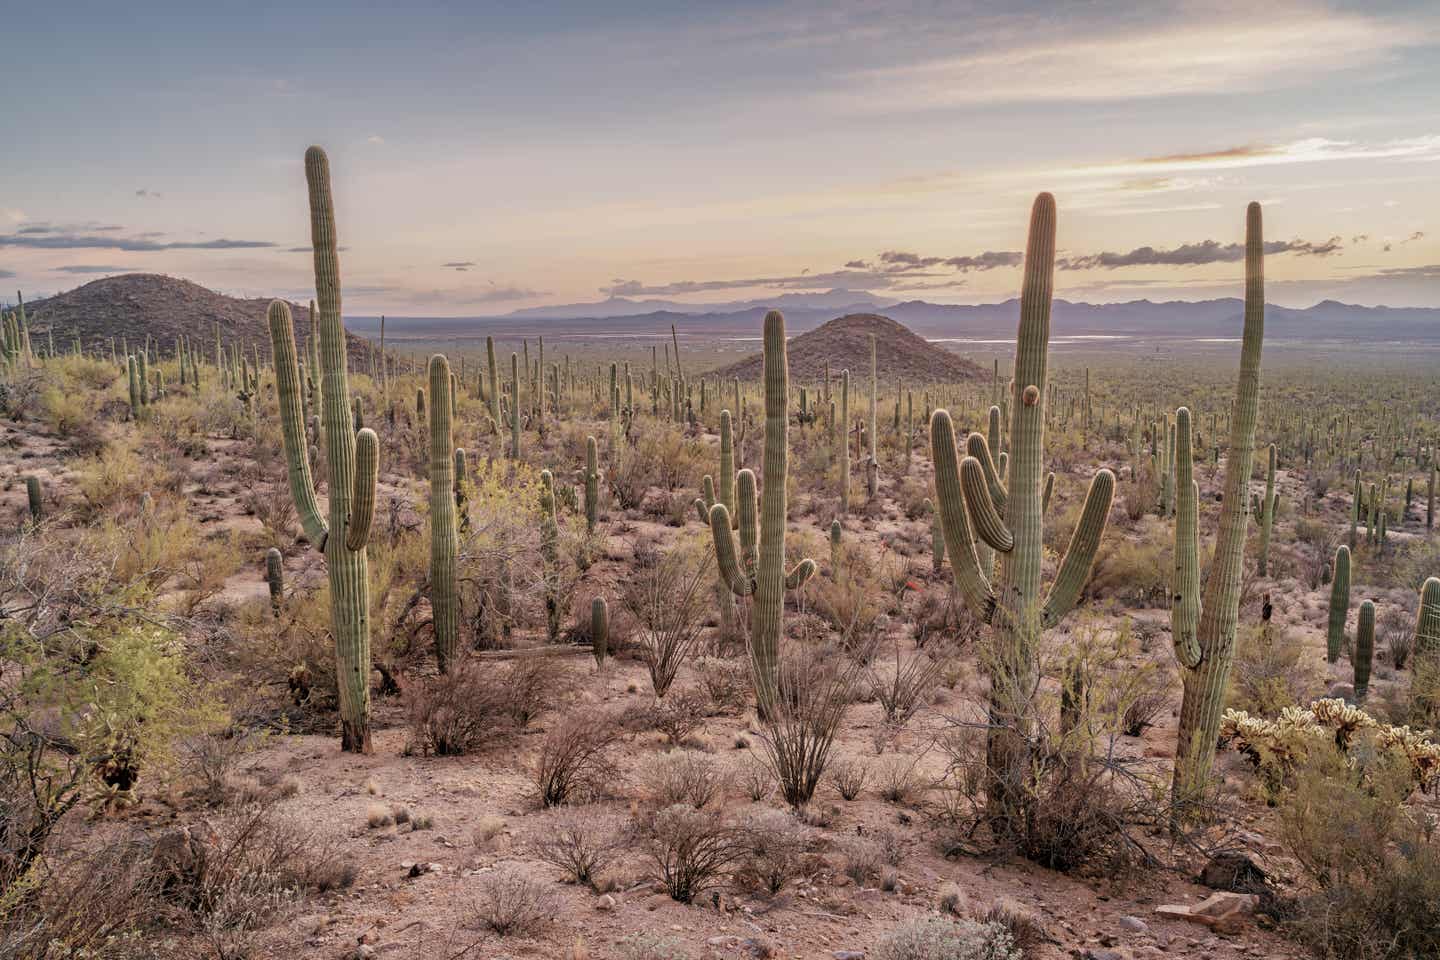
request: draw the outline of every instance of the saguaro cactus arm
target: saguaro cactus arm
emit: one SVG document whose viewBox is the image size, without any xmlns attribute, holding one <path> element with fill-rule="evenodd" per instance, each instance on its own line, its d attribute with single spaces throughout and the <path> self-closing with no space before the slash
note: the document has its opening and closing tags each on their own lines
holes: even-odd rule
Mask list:
<svg viewBox="0 0 1440 960">
<path fill-rule="evenodd" d="M 378 436 L 369 428 L 363 428 L 355 434 L 355 455 L 354 474 L 351 489 L 351 512 L 347 522 L 345 545 L 351 552 L 363 550 L 367 546 L 373 522 L 378 471 Z"/>
<path fill-rule="evenodd" d="M 328 535 L 326 522 L 316 500 L 309 462 L 303 415 L 301 385 L 291 312 L 285 301 L 274 300 L 267 309 L 276 377 L 283 446 L 286 458 L 289 487 L 306 538 L 323 553 Z"/>
<path fill-rule="evenodd" d="M 968 455 L 961 462 L 961 487 L 968 513 L 977 535 L 989 546 L 1002 553 L 1010 553 L 1014 548 L 1014 537 L 999 514 L 989 494 L 980 460 Z"/>
<path fill-rule="evenodd" d="M 738 596 L 749 596 L 755 594 L 755 579 L 740 567 L 728 511 L 723 504 L 717 503 L 710 509 L 709 517 L 718 568 L 728 587 Z"/>
<path fill-rule="evenodd" d="M 932 458 L 935 468 L 936 503 L 957 589 L 970 607 L 984 622 L 989 622 L 994 613 L 995 597 L 992 586 L 981 571 L 969 523 L 960 480 L 953 426 L 948 411 L 939 408 L 931 416 L 931 436 Z"/>
<path fill-rule="evenodd" d="M 1109 469 L 1102 469 L 1092 478 L 1080 519 L 1075 528 L 1069 545 L 1042 609 L 1042 623 L 1047 627 L 1055 624 L 1075 605 L 1089 576 L 1100 540 L 1107 525 L 1115 487 L 1115 476 Z"/>
<path fill-rule="evenodd" d="M 785 576 L 785 589 L 790 590 L 800 589 L 816 573 L 818 568 L 815 562 L 808 557 L 799 561 Z"/>
<path fill-rule="evenodd" d="M 992 458 L 990 446 L 985 437 L 977 432 L 971 432 L 968 436 L 966 444 L 966 454 L 978 461 L 984 475 L 985 483 L 995 510 L 1003 515 L 1008 501 L 1008 492 L 998 473 L 995 462 Z"/>
</svg>

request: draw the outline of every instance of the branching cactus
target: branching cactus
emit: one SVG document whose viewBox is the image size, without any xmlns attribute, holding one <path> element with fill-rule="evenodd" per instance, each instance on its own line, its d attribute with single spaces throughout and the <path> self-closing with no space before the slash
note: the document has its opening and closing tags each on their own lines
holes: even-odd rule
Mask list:
<svg viewBox="0 0 1440 960">
<path fill-rule="evenodd" d="M 1050 319 L 1057 214 L 1051 194 L 1038 195 L 1031 214 L 1018 328 L 1010 428 L 1006 483 L 1000 484 L 983 437 L 972 433 L 968 445 L 972 453 L 959 462 L 951 418 L 945 409 L 936 410 L 931 417 L 931 448 L 935 469 L 936 503 L 956 585 L 969 608 L 995 628 L 989 756 L 992 813 L 1005 820 L 1022 812 L 1024 799 L 1017 790 L 1030 766 L 1028 735 L 1034 721 L 1028 703 L 1037 675 L 1037 643 L 1041 630 L 1058 622 L 1078 601 L 1108 519 L 1114 491 L 1114 475 L 1104 468 L 1094 476 L 1067 551 L 1048 595 L 1042 596 L 1044 440 Z M 998 581 L 992 584 L 977 558 L 976 538 L 1001 555 Z"/>
<path fill-rule="evenodd" d="M 751 657 L 757 707 L 763 717 L 773 716 L 777 700 L 779 643 L 782 636 L 784 591 L 798 589 L 814 574 L 817 565 L 810 559 L 801 560 L 788 573 L 784 568 L 787 501 L 788 419 L 788 366 L 784 320 L 778 311 L 769 311 L 763 321 L 763 348 L 765 419 L 763 458 L 763 495 L 760 506 L 758 553 L 752 566 L 737 559 L 729 509 L 719 502 L 711 508 L 709 518 L 719 570 L 735 595 L 752 597 Z M 737 503 L 742 550 L 747 539 L 756 540 L 753 525 L 747 532 L 747 519 L 754 516 L 754 476 L 746 469 L 738 476 Z"/>
<path fill-rule="evenodd" d="M 1352 660 L 1354 673 L 1353 688 L 1356 702 L 1363 701 L 1368 693 L 1368 685 L 1372 666 L 1375 629 L 1375 605 L 1371 600 L 1367 599 L 1362 601 L 1358 609 L 1355 641 Z"/>
<path fill-rule="evenodd" d="M 429 358 L 430 504 L 431 548 L 430 553 L 430 591 L 437 665 L 441 673 L 449 673 L 457 662 L 458 646 L 458 609 L 456 590 L 457 526 L 455 498 L 456 483 L 451 400 L 452 383 L 448 359 L 440 353 Z"/>
<path fill-rule="evenodd" d="M 311 479 L 304 430 L 301 387 L 290 308 L 282 301 L 273 301 L 268 312 L 284 448 L 290 489 L 306 538 L 326 554 L 343 750 L 369 753 L 370 647 L 367 547 L 373 518 L 378 467 L 378 439 L 372 430 L 351 431 L 346 360 L 346 339 L 341 318 L 341 296 L 334 211 L 327 156 L 318 146 L 309 148 L 305 161 L 310 204 L 315 283 L 319 302 L 319 343 L 325 458 L 329 468 L 328 521 L 319 508 Z"/>
<path fill-rule="evenodd" d="M 1334 554 L 1326 640 L 1326 656 L 1329 663 L 1337 663 L 1343 645 L 1345 626 L 1350 601 L 1351 553 L 1348 546 L 1340 544 Z"/>
<path fill-rule="evenodd" d="M 1172 634 L 1184 686 L 1172 791 L 1176 800 L 1189 803 L 1202 793 L 1212 765 L 1234 651 L 1249 512 L 1248 485 L 1253 464 L 1264 326 L 1263 246 L 1261 207 L 1253 202 L 1246 213 L 1245 305 L 1240 367 L 1224 479 L 1222 506 L 1213 561 L 1201 597 L 1197 540 L 1198 487 L 1194 480 L 1189 410 L 1177 415 L 1176 472 L 1177 476 L 1176 569 L 1172 593 Z"/>
<path fill-rule="evenodd" d="M 1269 546 L 1279 501 L 1279 495 L 1275 488 L 1277 454 L 1275 444 L 1268 445 L 1267 458 L 1267 477 L 1264 498 L 1252 497 L 1252 509 L 1255 514 L 1260 531 L 1257 573 L 1261 576 L 1267 576 Z"/>
</svg>

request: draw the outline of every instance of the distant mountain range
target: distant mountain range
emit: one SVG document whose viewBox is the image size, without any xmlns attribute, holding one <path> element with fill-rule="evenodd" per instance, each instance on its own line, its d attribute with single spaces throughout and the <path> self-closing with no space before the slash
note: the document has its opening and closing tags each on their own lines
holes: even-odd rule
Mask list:
<svg viewBox="0 0 1440 960">
<path fill-rule="evenodd" d="M 503 315 L 507 318 L 528 319 L 600 319 L 651 314 L 661 312 L 696 315 L 706 315 L 743 312 L 756 309 L 815 309 L 831 311 L 837 314 L 854 313 L 894 303 L 864 291 L 833 289 L 823 293 L 805 293 L 783 294 L 770 299 L 701 304 L 656 299 L 638 300 L 615 296 L 601 302 L 554 305 L 519 309 Z"/>
</svg>

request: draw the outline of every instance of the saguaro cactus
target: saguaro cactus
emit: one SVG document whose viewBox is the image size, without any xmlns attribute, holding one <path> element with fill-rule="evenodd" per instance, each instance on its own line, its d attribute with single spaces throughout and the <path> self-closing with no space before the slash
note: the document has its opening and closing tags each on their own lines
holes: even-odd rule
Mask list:
<svg viewBox="0 0 1440 960">
<path fill-rule="evenodd" d="M 542 470 L 540 477 L 541 481 L 540 503 L 541 513 L 541 546 L 548 641 L 553 643 L 558 640 L 560 623 L 558 587 L 559 573 L 559 557 L 558 540 L 559 536 L 553 474 L 548 470 Z"/>
<path fill-rule="evenodd" d="M 1338 661 L 1343 644 L 1345 626 L 1350 600 L 1351 554 L 1348 546 L 1341 544 L 1337 548 L 1334 556 L 1328 617 L 1326 645 L 1327 662 L 1334 663 Z"/>
<path fill-rule="evenodd" d="M 510 459 L 520 460 L 521 452 L 520 434 L 521 430 L 519 357 L 512 351 L 511 360 L 511 367 L 510 426 L 511 436 L 509 452 Z"/>
<path fill-rule="evenodd" d="M 586 436 L 586 459 L 584 483 L 584 508 L 587 532 L 594 532 L 598 516 L 599 482 L 598 451 L 595 436 Z"/>
<path fill-rule="evenodd" d="M 273 615 L 278 617 L 282 606 L 284 589 L 284 580 L 283 557 L 278 548 L 272 547 L 267 550 L 265 557 L 265 578 L 268 588 L 272 611 Z"/>
<path fill-rule="evenodd" d="M 876 337 L 871 333 L 870 338 L 871 381 L 869 419 L 869 451 L 866 467 L 867 498 L 873 500 L 878 494 L 878 370 Z"/>
<path fill-rule="evenodd" d="M 1352 660 L 1354 675 L 1353 689 L 1356 701 L 1363 701 L 1367 695 L 1373 657 L 1375 626 L 1375 605 L 1370 599 L 1364 599 L 1358 609 L 1356 631 Z"/>
<path fill-rule="evenodd" d="M 431 530 L 430 590 L 436 658 L 439 671 L 447 674 L 455 663 L 458 650 L 458 607 L 456 596 L 457 525 L 455 499 L 456 478 L 453 440 L 450 367 L 446 356 L 436 354 L 430 357 L 428 366 L 430 447 L 430 523 Z"/>
<path fill-rule="evenodd" d="M 1261 205 L 1252 202 L 1247 209 L 1245 270 L 1246 287 L 1240 368 L 1225 469 L 1222 506 L 1214 555 L 1202 598 L 1200 591 L 1196 518 L 1198 510 L 1198 485 L 1194 482 L 1189 411 L 1184 409 L 1183 426 L 1177 413 L 1177 474 L 1176 573 L 1172 591 L 1172 634 L 1184 686 L 1172 792 L 1178 801 L 1191 801 L 1203 790 L 1212 763 L 1233 655 L 1248 521 L 1248 485 L 1253 463 L 1264 325 L 1263 243 Z"/>
<path fill-rule="evenodd" d="M 784 590 L 800 588 L 814 573 L 817 565 L 810 559 L 801 560 L 787 573 L 784 568 L 784 548 L 787 505 L 788 415 L 788 366 L 784 320 L 779 311 L 768 311 L 763 322 L 765 426 L 763 453 L 763 481 L 758 538 L 758 556 L 752 568 L 738 563 L 729 509 L 718 501 L 710 510 L 709 518 L 719 570 L 735 595 L 753 597 L 750 649 L 757 707 L 762 716 L 773 716 L 778 692 L 778 656 L 782 627 Z M 755 536 L 746 531 L 747 512 L 753 515 L 754 477 L 749 470 L 740 471 L 738 490 L 742 547 L 746 538 Z"/>
<path fill-rule="evenodd" d="M 1275 443 L 1268 446 L 1267 457 L 1267 478 L 1264 499 L 1254 498 L 1252 505 L 1260 531 L 1257 573 L 1261 576 L 1266 576 L 1268 571 L 1268 555 L 1271 536 L 1279 501 L 1279 496 L 1275 489 L 1276 462 L 1277 458 Z"/>
<path fill-rule="evenodd" d="M 841 393 L 839 426 L 836 434 L 839 450 L 839 513 L 848 515 L 850 506 L 850 456 L 848 436 L 849 424 L 849 396 L 850 378 L 848 369 L 841 371 Z"/>
<path fill-rule="evenodd" d="M 602 597 L 596 597 L 592 600 L 590 628 L 591 632 L 592 650 L 598 668 L 602 666 L 608 653 L 609 618 L 607 601 Z"/>
<path fill-rule="evenodd" d="M 1037 644 L 1041 630 L 1059 621 L 1078 601 L 1107 521 L 1114 490 L 1114 474 L 1103 468 L 1092 479 L 1082 512 L 1049 594 L 1042 596 L 1043 523 L 1042 484 L 1049 341 L 1056 226 L 1055 201 L 1049 193 L 1036 197 L 1030 219 L 1016 348 L 1006 481 L 1003 485 L 973 454 L 958 462 L 952 419 L 946 410 L 937 409 L 931 417 L 931 447 L 935 470 L 936 502 L 956 584 L 967 605 L 996 630 L 991 676 L 989 765 L 991 810 L 1001 822 L 1022 813 L 1025 801 L 1021 784 L 1029 768 L 1028 734 L 1033 722 L 1028 704 L 1038 668 Z M 976 536 L 1002 556 L 998 583 L 993 584 L 979 565 Z M 973 432 L 968 445 L 988 461 L 988 444 Z"/>
<path fill-rule="evenodd" d="M 318 508 L 310 475 L 302 412 L 302 394 L 292 319 L 288 305 L 278 300 L 271 303 L 268 314 L 289 485 L 305 535 L 326 556 L 336 662 L 343 751 L 370 752 L 369 699 L 370 651 L 367 546 L 373 517 L 378 463 L 378 439 L 372 430 L 351 431 L 346 358 L 346 339 L 341 318 L 341 296 L 334 211 L 327 156 L 318 146 L 306 151 L 305 165 L 310 202 L 312 244 L 316 290 L 319 302 L 319 340 L 323 420 L 328 468 L 329 523 Z"/>
<path fill-rule="evenodd" d="M 29 514 L 33 525 L 39 525 L 44 517 L 43 494 L 43 486 L 40 477 L 33 475 L 28 475 L 25 479 Z"/>
<path fill-rule="evenodd" d="M 1414 641 L 1415 656 L 1417 664 L 1423 660 L 1432 662 L 1440 656 L 1440 578 L 1430 576 L 1424 583 L 1421 590 Z"/>
</svg>

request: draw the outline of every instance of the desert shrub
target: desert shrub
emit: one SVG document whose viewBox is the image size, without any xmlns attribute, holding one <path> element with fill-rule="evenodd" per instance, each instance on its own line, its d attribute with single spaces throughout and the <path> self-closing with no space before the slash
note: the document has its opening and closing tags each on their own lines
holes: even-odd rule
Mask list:
<svg viewBox="0 0 1440 960">
<path fill-rule="evenodd" d="M 1015 946 L 1005 928 L 997 924 L 984 924 L 966 920 L 929 919 L 909 922 L 889 931 L 880 938 L 873 953 L 875 960 L 1021 960 L 1022 954 Z"/>
<path fill-rule="evenodd" d="M 1271 624 L 1262 626 L 1246 625 L 1238 629 L 1227 703 L 1231 708 L 1266 716 L 1275 715 L 1285 708 L 1307 700 L 1317 683 L 1316 672 L 1302 645 L 1283 628 Z"/>
<path fill-rule="evenodd" d="M 646 851 L 655 869 L 657 878 L 664 884 L 669 895 L 678 902 L 689 903 L 700 893 L 711 886 L 745 853 L 745 839 L 740 831 L 716 814 L 679 804 L 661 810 L 652 816 L 646 828 Z"/>
<path fill-rule="evenodd" d="M 84 502 L 83 517 L 112 516 L 122 508 L 133 509 L 145 494 L 157 494 L 171 485 L 172 479 L 157 465 L 141 458 L 133 447 L 120 443 L 112 443 L 96 456 L 83 461 L 77 467 L 77 485 Z"/>
<path fill-rule="evenodd" d="M 681 746 L 703 725 L 709 710 L 710 697 L 698 687 L 690 686 L 671 690 L 666 697 L 657 701 L 651 709 L 651 720 L 656 729 L 663 732 L 672 745 Z"/>
<path fill-rule="evenodd" d="M 868 775 L 868 768 L 863 762 L 852 758 L 840 758 L 831 765 L 831 778 L 842 798 L 848 801 L 854 801 L 864 788 Z"/>
<path fill-rule="evenodd" d="M 656 756 L 644 767 L 643 780 L 648 794 L 659 805 L 665 807 L 684 803 L 698 809 L 705 807 L 722 795 L 729 780 L 726 771 L 713 761 L 701 755 L 677 751 Z"/>
<path fill-rule="evenodd" d="M 743 712 L 749 703 L 750 677 L 748 666 L 743 662 L 715 657 L 702 657 L 695 660 L 694 667 L 702 685 L 717 710 L 724 712 Z"/>
<path fill-rule="evenodd" d="M 601 796 L 616 779 L 616 770 L 608 755 L 618 731 L 612 718 L 577 713 L 561 719 L 546 734 L 532 770 L 536 798 L 542 807 L 549 808 L 582 799 L 592 799 Z"/>
<path fill-rule="evenodd" d="M 538 879 L 520 866 L 506 865 L 481 875 L 476 882 L 472 908 L 477 919 L 487 927 L 502 937 L 514 934 L 526 935 L 536 932 L 553 919 L 560 908 L 548 882 Z"/>
<path fill-rule="evenodd" d="M 782 658 L 779 667 L 777 704 L 770 715 L 763 718 L 758 735 L 763 747 L 763 756 L 775 774 L 786 802 L 794 808 L 808 803 L 824 774 L 836 736 L 853 696 L 860 667 L 856 661 L 810 654 Z"/>
<path fill-rule="evenodd" d="M 554 812 L 547 819 L 539 839 L 534 842 L 534 853 L 537 858 L 564 871 L 568 881 L 597 888 L 603 872 L 626 841 L 625 832 L 618 819 L 600 810 L 571 808 Z"/>
<path fill-rule="evenodd" d="M 914 612 L 916 648 L 923 649 L 951 651 L 967 646 L 980 638 L 985 624 L 958 595 L 950 583 L 943 587 L 923 591 Z"/>
<path fill-rule="evenodd" d="M 1413 614 L 1394 604 L 1385 604 L 1376 620 L 1376 630 L 1380 648 L 1387 651 L 1391 665 L 1397 670 L 1403 670 L 1410 661 L 1414 646 L 1415 619 Z"/>
<path fill-rule="evenodd" d="M 655 695 L 663 698 L 680 667 L 692 654 L 701 639 L 704 626 L 705 608 L 711 582 L 711 553 L 697 546 L 691 549 L 678 548 L 666 553 L 657 563 L 640 568 L 622 585 L 621 600 L 623 608 L 634 624 L 634 633 L 641 656 L 647 666 Z"/>
<path fill-rule="evenodd" d="M 917 769 L 919 758 L 893 754 L 881 758 L 873 764 L 872 771 L 877 789 L 882 798 L 891 803 L 908 803 L 916 797 L 925 784 Z"/>
<path fill-rule="evenodd" d="M 1042 919 L 1037 914 L 1015 901 L 1002 897 L 985 904 L 972 904 L 969 912 L 972 920 L 986 926 L 998 926 L 1007 931 L 1015 948 L 1023 955 L 1030 949 L 1048 940 Z"/>
<path fill-rule="evenodd" d="M 889 599 L 876 564 L 869 551 L 843 543 L 840 569 L 829 576 L 812 578 L 807 590 L 810 607 L 838 636 L 841 646 L 852 653 L 863 654 L 872 649 L 877 636 L 879 623 Z"/>
<path fill-rule="evenodd" d="M 777 810 L 766 810 L 750 815 L 739 826 L 744 845 L 736 878 L 742 885 L 754 889 L 762 889 L 772 895 L 779 893 L 786 883 L 800 875 L 803 868 L 808 839 L 805 829 L 790 815 Z"/>
<path fill-rule="evenodd" d="M 767 764 L 754 758 L 748 758 L 741 763 L 738 778 L 745 795 L 753 802 L 757 803 L 768 798 L 773 793 L 776 784 L 773 772 Z"/>
<path fill-rule="evenodd" d="M 1097 553 L 1088 590 L 1093 596 L 1114 599 L 1133 607 L 1160 607 L 1167 606 L 1173 569 L 1173 545 L 1168 538 L 1151 541 L 1138 541 L 1115 538 L 1103 538 Z"/>
<path fill-rule="evenodd" d="M 844 859 L 844 872 L 859 886 L 871 886 L 877 884 L 881 876 L 884 859 L 881 847 L 871 839 L 860 837 L 847 839 L 841 849 Z"/>
<path fill-rule="evenodd" d="M 894 668 L 882 672 L 876 669 L 873 661 L 866 669 L 871 690 L 881 705 L 887 722 L 896 727 L 904 726 L 923 704 L 939 679 L 942 663 L 923 653 L 903 660 L 898 639 L 894 644 Z"/>
<path fill-rule="evenodd" d="M 404 683 L 401 688 L 410 729 L 407 751 L 440 756 L 471 753 L 488 743 L 505 736 L 516 724 L 509 709 L 510 689 L 490 666 L 472 662 L 460 664 L 449 673 Z"/>
<path fill-rule="evenodd" d="M 1297 770 L 1294 787 L 1280 803 L 1282 844 L 1301 866 L 1312 887 L 1298 898 L 1287 924 L 1290 931 L 1324 958 L 1369 960 L 1403 960 L 1440 955 L 1440 845 L 1425 815 L 1402 805 L 1413 785 L 1411 771 L 1400 760 L 1380 756 L 1359 761 L 1364 770 L 1334 750 L 1310 753 Z"/>
<path fill-rule="evenodd" d="M 104 435 L 97 417 L 92 394 L 81 392 L 67 392 L 55 387 L 49 387 L 43 391 L 41 401 L 44 422 L 58 436 L 68 441 L 72 451 L 82 454 L 96 453 L 104 447 Z"/>
<path fill-rule="evenodd" d="M 623 960 L 691 960 L 691 956 L 680 941 L 672 938 L 650 933 L 631 933 L 618 942 Z"/>
</svg>

